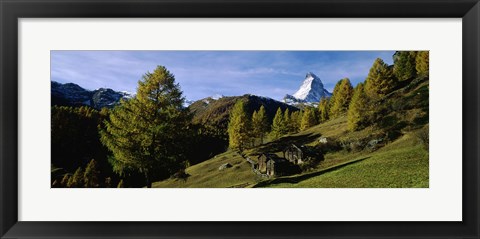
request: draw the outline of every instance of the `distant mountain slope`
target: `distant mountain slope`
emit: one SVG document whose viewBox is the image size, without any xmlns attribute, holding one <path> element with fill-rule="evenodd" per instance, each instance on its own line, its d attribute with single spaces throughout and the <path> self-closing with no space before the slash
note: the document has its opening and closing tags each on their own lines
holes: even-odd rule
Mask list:
<svg viewBox="0 0 480 239">
<path fill-rule="evenodd" d="M 330 97 L 332 94 L 325 89 L 323 84 L 319 77 L 311 72 L 308 72 L 302 84 L 299 89 L 292 95 L 287 94 L 284 98 L 284 102 L 289 104 L 304 103 L 317 103 L 324 97 Z"/>
<path fill-rule="evenodd" d="M 90 106 L 97 109 L 100 109 L 105 107 L 110 108 L 116 105 L 122 99 L 127 99 L 133 97 L 133 94 L 126 92 L 118 92 L 111 89 L 106 88 L 102 88 L 91 91 L 85 89 L 76 84 L 72 83 L 68 83 L 64 84 L 53 81 L 51 83 L 51 105 L 81 106 L 82 105 Z"/>
<path fill-rule="evenodd" d="M 271 122 L 279 106 L 283 111 L 288 108 L 291 111 L 296 111 L 298 108 L 270 98 L 246 94 L 242 96 L 224 97 L 215 99 L 211 97 L 199 100 L 191 104 L 189 108 L 194 114 L 194 122 L 211 125 L 226 131 L 228 124 L 230 111 L 238 100 L 244 100 L 249 114 L 252 114 L 254 110 L 258 110 L 263 105 L 265 109 L 270 122 Z"/>
</svg>

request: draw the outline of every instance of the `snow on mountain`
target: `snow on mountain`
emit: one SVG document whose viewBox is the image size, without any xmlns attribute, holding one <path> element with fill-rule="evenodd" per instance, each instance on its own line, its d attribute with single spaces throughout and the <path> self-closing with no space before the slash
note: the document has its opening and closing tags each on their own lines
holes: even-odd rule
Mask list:
<svg viewBox="0 0 480 239">
<path fill-rule="evenodd" d="M 215 100 L 217 100 L 224 97 L 225 96 L 220 94 L 216 94 L 210 97 L 211 98 Z"/>
<path fill-rule="evenodd" d="M 124 98 L 130 99 L 135 97 L 136 95 L 136 93 L 134 93 L 126 91 L 119 91 L 119 93 L 122 93 Z"/>
<path fill-rule="evenodd" d="M 190 100 L 185 100 L 183 104 L 183 107 L 187 108 L 188 107 L 196 101 Z"/>
<path fill-rule="evenodd" d="M 83 105 L 87 105 L 95 108 L 100 109 L 105 107 L 110 108 L 118 104 L 121 99 L 129 99 L 135 96 L 134 94 L 125 91 L 119 92 L 106 88 L 101 88 L 91 91 L 83 88 L 76 84 L 72 83 L 68 83 L 64 84 L 53 81 L 51 83 L 51 89 L 52 105 L 70 105 L 74 106 Z"/>
<path fill-rule="evenodd" d="M 292 95 L 287 94 L 284 98 L 284 102 L 289 104 L 302 103 L 318 103 L 322 97 L 330 97 L 332 94 L 325 89 L 323 84 L 320 78 L 311 72 L 308 72 L 302 84 L 298 90 Z"/>
<path fill-rule="evenodd" d="M 207 105 L 214 101 L 218 100 L 226 96 L 220 94 L 216 94 L 202 99 L 200 101 Z M 183 104 L 184 107 L 188 107 L 192 104 L 196 102 L 197 101 L 191 100 L 185 100 L 185 102 Z"/>
<path fill-rule="evenodd" d="M 116 105 L 122 99 L 129 99 L 133 97 L 134 96 L 130 93 L 126 92 L 118 92 L 108 88 L 100 88 L 98 89 L 93 91 L 92 100 L 94 109 L 95 108 L 100 109 L 106 107 L 112 107 Z"/>
</svg>

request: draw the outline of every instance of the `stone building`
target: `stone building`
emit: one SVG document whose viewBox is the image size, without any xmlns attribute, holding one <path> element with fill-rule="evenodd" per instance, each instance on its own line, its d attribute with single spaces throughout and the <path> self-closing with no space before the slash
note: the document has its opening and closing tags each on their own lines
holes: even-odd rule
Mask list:
<svg viewBox="0 0 480 239">
<path fill-rule="evenodd" d="M 292 144 L 286 148 L 283 152 L 284 156 L 285 159 L 292 163 L 296 165 L 299 165 L 305 163 L 306 161 L 313 160 L 323 160 L 323 155 L 312 148 L 307 146 L 303 146 L 299 147 L 294 144 Z"/>
<path fill-rule="evenodd" d="M 292 144 L 286 148 L 283 152 L 284 156 L 285 159 L 294 164 L 299 165 L 297 164 L 301 164 L 305 161 L 304 158 L 304 154 L 302 149 L 294 144 Z"/>
<path fill-rule="evenodd" d="M 276 176 L 283 175 L 287 172 L 289 167 L 288 163 L 285 159 L 281 158 L 274 154 L 262 154 L 258 156 L 258 167 L 257 169 L 260 173 L 265 174 L 269 176 Z"/>
</svg>

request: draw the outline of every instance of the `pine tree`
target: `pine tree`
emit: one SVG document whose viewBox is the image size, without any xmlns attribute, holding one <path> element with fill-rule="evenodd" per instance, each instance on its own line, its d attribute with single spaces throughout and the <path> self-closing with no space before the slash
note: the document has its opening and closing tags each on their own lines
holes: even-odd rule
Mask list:
<svg viewBox="0 0 480 239">
<path fill-rule="evenodd" d="M 308 108 L 306 108 L 303 113 L 303 115 L 301 123 L 301 129 L 302 131 L 307 129 L 315 125 L 316 125 L 316 123 L 315 114 L 312 109 Z"/>
<path fill-rule="evenodd" d="M 394 62 L 394 70 L 393 70 L 396 77 L 401 81 L 411 79 L 415 77 L 417 72 L 416 67 L 416 56 L 417 52 L 413 51 L 398 51 L 394 54 L 393 58 Z"/>
<path fill-rule="evenodd" d="M 69 172 L 74 172 L 79 166 L 83 167 L 89 162 L 84 160 L 94 158 L 102 161 L 106 163 L 106 151 L 99 139 L 98 125 L 104 120 L 97 110 L 86 106 L 77 107 L 65 106 L 51 106 L 51 137 L 52 145 L 56 145 L 51 150 L 51 162 L 55 167 L 62 168 Z"/>
<path fill-rule="evenodd" d="M 300 116 L 300 111 L 293 111 L 290 118 L 291 126 L 291 132 L 295 133 L 299 132 L 300 128 L 301 119 Z"/>
<path fill-rule="evenodd" d="M 360 129 L 368 120 L 368 99 L 365 93 L 364 88 L 364 83 L 359 83 L 355 88 L 353 97 L 349 107 L 347 117 L 348 115 L 348 130 L 354 131 Z"/>
<path fill-rule="evenodd" d="M 69 181 L 71 177 L 69 174 L 65 174 L 61 181 L 61 187 L 69 187 L 67 186 Z"/>
<path fill-rule="evenodd" d="M 185 147 L 183 143 L 188 135 L 188 126 L 191 116 L 187 109 L 183 107 L 184 98 L 174 77 L 164 66 L 158 66 L 153 73 L 147 72 L 138 83 L 137 93 L 135 97 L 126 101 L 122 100 L 119 106 L 110 111 L 109 119 L 104 122 L 105 128 L 100 131 L 102 143 L 114 154 L 111 161 L 114 171 L 122 175 L 133 172 L 144 174 L 147 187 L 151 187 L 152 180 L 168 177 L 180 169 L 185 159 Z"/>
<path fill-rule="evenodd" d="M 255 110 L 252 116 L 252 124 L 253 130 L 255 137 L 259 137 L 261 139 L 261 143 L 263 144 L 264 138 L 269 126 L 268 123 L 268 119 L 267 119 L 265 107 L 262 105 L 257 113 Z"/>
<path fill-rule="evenodd" d="M 348 106 L 350 102 L 353 95 L 353 88 L 348 78 L 344 78 L 337 83 L 334 89 L 332 97 L 330 102 L 331 106 L 330 109 L 330 113 L 329 115 L 333 118 L 337 117 L 348 110 Z"/>
<path fill-rule="evenodd" d="M 417 75 L 425 77 L 428 77 L 429 75 L 429 51 L 421 51 L 417 53 L 416 60 L 416 67 Z"/>
<path fill-rule="evenodd" d="M 230 120 L 228 126 L 229 144 L 229 148 L 239 150 L 241 153 L 245 148 L 249 142 L 251 137 L 250 134 L 251 133 L 250 126 L 250 121 L 247 114 L 245 103 L 243 100 L 238 100 L 234 106 L 230 115 Z"/>
<path fill-rule="evenodd" d="M 69 180 L 67 184 L 67 187 L 72 188 L 76 188 L 85 186 L 84 185 L 84 175 L 83 170 L 81 167 L 77 168 L 77 169 L 74 174 Z"/>
<path fill-rule="evenodd" d="M 285 131 L 287 133 L 292 132 L 292 128 L 291 115 L 288 108 L 284 111 L 284 116 L 283 116 Z"/>
<path fill-rule="evenodd" d="M 304 110 L 300 110 L 299 113 L 298 117 L 298 121 L 297 122 L 299 131 L 303 130 L 301 128 L 303 127 L 301 127 L 304 114 Z"/>
<path fill-rule="evenodd" d="M 100 171 L 99 173 L 97 163 L 93 158 L 88 164 L 85 170 L 84 175 L 85 188 L 90 188 L 99 187 L 99 177 Z"/>
<path fill-rule="evenodd" d="M 253 146 L 255 146 L 255 139 L 260 137 L 260 130 L 258 126 L 259 122 L 258 115 L 257 111 L 255 110 L 252 115 L 251 120 L 252 131 L 250 132 L 252 133 L 251 136 L 254 142 L 253 141 Z"/>
<path fill-rule="evenodd" d="M 364 89 L 368 96 L 374 100 L 378 100 L 382 98 L 387 94 L 391 92 L 396 86 L 396 80 L 394 76 L 391 68 L 381 59 L 377 58 L 373 64 L 366 79 Z"/>
<path fill-rule="evenodd" d="M 283 114 L 281 108 L 279 107 L 274 117 L 271 129 L 271 134 L 273 139 L 277 139 L 287 133 L 285 126 L 285 122 L 283 118 Z"/>
<path fill-rule="evenodd" d="M 319 103 L 319 109 L 320 117 L 319 117 L 321 122 L 324 122 L 328 120 L 329 118 L 329 99 L 323 96 Z"/>
<path fill-rule="evenodd" d="M 263 143 L 264 138 L 266 134 L 269 130 L 270 127 L 266 111 L 265 107 L 262 105 L 259 110 L 258 112 L 258 116 L 261 121 L 261 141 Z"/>
</svg>

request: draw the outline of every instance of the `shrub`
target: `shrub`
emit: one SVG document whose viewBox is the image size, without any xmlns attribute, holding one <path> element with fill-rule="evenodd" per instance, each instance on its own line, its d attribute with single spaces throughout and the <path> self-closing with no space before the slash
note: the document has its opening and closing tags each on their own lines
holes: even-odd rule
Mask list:
<svg viewBox="0 0 480 239">
<path fill-rule="evenodd" d="M 106 179 L 105 177 L 104 186 L 106 188 L 111 188 L 112 186 L 112 179 L 111 177 L 107 177 Z"/>
<path fill-rule="evenodd" d="M 325 158 L 323 152 L 317 147 L 314 148 L 315 156 L 309 158 L 307 161 L 300 165 L 300 168 L 303 172 L 312 170 L 316 168 L 321 162 L 325 160 Z"/>
<path fill-rule="evenodd" d="M 365 148 L 365 144 L 364 139 L 344 139 L 340 141 L 340 145 L 342 149 L 348 152 L 357 152 L 362 150 Z"/>
<path fill-rule="evenodd" d="M 189 174 L 185 172 L 185 169 L 181 169 L 172 176 L 173 178 L 181 180 L 186 181 L 189 176 L 190 176 Z"/>
</svg>

